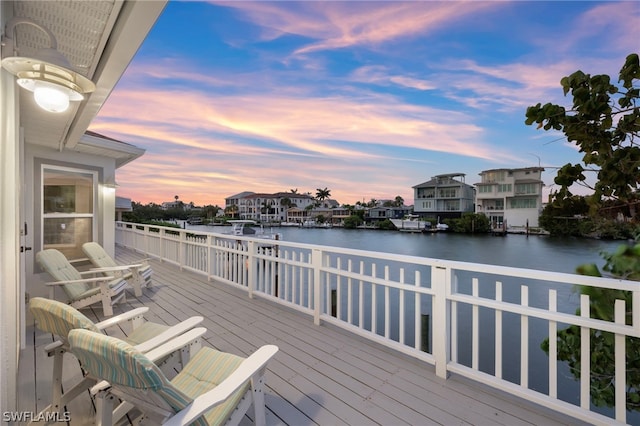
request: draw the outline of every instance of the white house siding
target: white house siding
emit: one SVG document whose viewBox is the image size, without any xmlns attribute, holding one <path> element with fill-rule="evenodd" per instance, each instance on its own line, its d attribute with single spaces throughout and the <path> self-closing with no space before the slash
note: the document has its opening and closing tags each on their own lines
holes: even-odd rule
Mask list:
<svg viewBox="0 0 640 426">
<path fill-rule="evenodd" d="M 16 395 L 17 383 L 18 357 L 24 338 L 21 334 L 21 323 L 20 319 L 24 318 L 24 306 L 21 288 L 23 282 L 20 265 L 20 203 L 21 179 L 20 144 L 17 100 L 18 94 L 13 75 L 2 69 L 0 73 L 0 237 L 0 348 L 0 389 L 0 412 L 16 411 L 17 405 Z M 3 15 L 4 5 L 0 5 L 0 23 L 4 22 Z"/>
<path fill-rule="evenodd" d="M 537 167 L 515 169 L 499 169 L 487 170 L 480 173 L 481 182 L 477 184 L 476 199 L 476 211 L 489 217 L 494 225 L 501 225 L 505 220 L 508 227 L 539 227 L 539 217 L 542 207 L 542 191 L 543 183 L 541 179 L 541 174 L 544 169 Z M 525 207 L 528 203 L 532 207 Z"/>
</svg>

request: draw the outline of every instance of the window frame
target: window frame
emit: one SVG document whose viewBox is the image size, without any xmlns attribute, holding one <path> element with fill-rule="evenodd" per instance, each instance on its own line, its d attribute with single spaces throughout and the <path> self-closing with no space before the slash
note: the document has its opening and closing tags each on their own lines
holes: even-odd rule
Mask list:
<svg viewBox="0 0 640 426">
<path fill-rule="evenodd" d="M 98 211 L 99 202 L 98 198 L 99 192 L 100 174 L 98 170 L 93 169 L 59 165 L 45 162 L 40 164 L 40 180 L 39 184 L 40 200 L 38 211 L 40 229 L 39 242 L 41 249 L 45 249 L 45 221 L 48 219 L 91 219 L 90 229 L 91 235 L 91 240 L 96 240 L 98 233 L 99 212 Z M 45 193 L 46 173 L 59 172 L 78 175 L 91 176 L 90 212 L 85 212 L 81 213 L 75 212 L 45 212 Z M 75 243 L 73 247 L 78 247 Z M 46 245 L 51 247 L 51 244 Z"/>
</svg>

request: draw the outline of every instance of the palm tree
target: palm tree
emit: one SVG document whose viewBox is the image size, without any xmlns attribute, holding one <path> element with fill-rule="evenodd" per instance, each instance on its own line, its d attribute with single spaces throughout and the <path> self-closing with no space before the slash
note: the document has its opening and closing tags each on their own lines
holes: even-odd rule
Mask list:
<svg viewBox="0 0 640 426">
<path fill-rule="evenodd" d="M 298 188 L 294 188 L 296 189 L 290 189 L 290 192 L 293 194 L 298 194 Z"/>
<path fill-rule="evenodd" d="M 404 204 L 404 199 L 400 196 L 399 195 L 395 197 L 395 206 L 398 207 L 402 207 Z"/>
<path fill-rule="evenodd" d="M 238 205 L 234 205 L 236 204 L 228 206 L 225 210 L 225 212 L 232 216 L 233 219 L 237 213 L 239 209 Z"/>
<path fill-rule="evenodd" d="M 318 187 L 316 194 L 316 199 L 320 200 L 318 201 L 323 201 L 326 199 L 330 198 L 330 194 L 331 190 L 330 190 L 325 187 L 324 189 L 319 189 Z"/>
</svg>

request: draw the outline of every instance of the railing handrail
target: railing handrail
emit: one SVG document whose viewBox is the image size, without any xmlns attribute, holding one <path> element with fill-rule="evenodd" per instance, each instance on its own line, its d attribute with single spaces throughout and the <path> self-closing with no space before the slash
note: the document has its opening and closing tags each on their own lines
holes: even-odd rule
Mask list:
<svg viewBox="0 0 640 426">
<path fill-rule="evenodd" d="M 589 410 L 589 370 L 582 371 L 580 407 L 557 399 L 557 354 L 549 352 L 549 395 L 528 387 L 530 333 L 528 326 L 530 319 L 548 321 L 550 346 L 554 348 L 559 323 L 581 327 L 584 337 L 593 329 L 616 335 L 616 351 L 624 351 L 624 337 L 640 337 L 640 285 L 633 281 L 422 257 L 277 240 L 267 240 L 255 237 L 122 222 L 116 222 L 116 243 L 204 275 L 209 279 L 239 286 L 247 291 L 250 297 L 258 295 L 313 316 L 315 324 L 325 321 L 435 365 L 437 375 L 444 378 L 452 371 L 564 412 L 586 421 L 602 424 L 626 423 L 624 392 L 617 392 L 615 419 Z M 624 304 L 616 303 L 617 321 L 606 321 L 589 317 L 589 299 L 584 294 L 580 298 L 582 316 L 557 310 L 557 288 L 563 289 L 574 284 L 633 292 L 632 325 L 624 323 Z M 503 324 L 503 314 L 520 317 L 520 384 L 502 378 L 502 349 L 503 328 L 513 324 Z M 494 314 L 495 370 L 492 375 L 480 369 L 479 355 L 481 350 L 480 309 Z M 529 282 L 548 283 L 548 308 L 529 305 Z M 459 363 L 459 333 L 471 334 L 471 366 Z M 518 300 L 503 300 L 503 285 L 501 281 L 515 278 L 521 283 L 505 286 Z M 470 308 L 470 330 L 458 322 L 462 307 Z M 480 296 L 480 282 L 476 276 L 504 277 L 499 281 L 484 280 L 481 286 L 493 296 Z M 431 340 L 423 334 L 432 327 L 432 354 L 421 347 Z M 470 282 L 459 283 L 459 273 L 475 274 Z M 616 364 L 617 377 L 624 377 L 625 365 Z M 431 326 L 421 323 L 426 312 L 432 318 Z M 538 297 L 545 291 L 532 286 Z M 588 351 L 580 356 L 589 359 Z M 461 293 L 459 285 L 467 286 Z"/>
</svg>

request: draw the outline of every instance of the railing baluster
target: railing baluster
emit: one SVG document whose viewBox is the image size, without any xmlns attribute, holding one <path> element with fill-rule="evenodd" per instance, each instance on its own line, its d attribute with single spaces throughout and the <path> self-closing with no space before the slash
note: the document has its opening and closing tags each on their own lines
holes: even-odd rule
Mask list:
<svg viewBox="0 0 640 426">
<path fill-rule="evenodd" d="M 376 285 L 372 279 L 371 286 L 371 331 L 375 334 L 377 334 L 377 302 Z M 376 264 L 375 261 L 372 265 L 371 277 L 376 279 Z"/>
<path fill-rule="evenodd" d="M 502 378 L 503 364 L 503 312 L 500 310 L 495 310 L 495 343 L 494 341 L 495 348 L 495 370 L 494 375 L 498 378 Z M 502 300 L 502 282 L 496 280 L 495 287 L 495 297 L 496 301 L 501 302 Z"/>
<path fill-rule="evenodd" d="M 615 392 L 615 417 L 619 422 L 626 423 L 626 347 L 624 334 L 615 333 Z M 625 325 L 625 300 L 615 300 L 614 314 L 615 324 Z"/>
<path fill-rule="evenodd" d="M 479 362 L 479 308 L 477 305 L 473 305 L 472 308 L 472 367 L 474 370 L 478 370 Z M 472 294 L 476 299 L 478 296 L 479 288 L 479 283 L 478 278 L 473 277 L 472 282 Z"/>
<path fill-rule="evenodd" d="M 426 332 L 421 329 L 422 325 L 421 299 L 422 295 L 416 291 L 414 299 L 415 308 L 414 309 L 415 313 L 414 322 L 414 349 L 419 351 L 424 347 L 428 347 L 428 342 L 422 342 L 423 336 L 427 336 Z M 420 289 L 421 285 L 421 275 L 419 270 L 415 270 L 415 287 Z"/>
<path fill-rule="evenodd" d="M 362 279 L 359 282 L 359 306 L 358 310 L 359 316 L 359 328 L 364 329 L 364 283 Z M 364 261 L 360 261 L 359 275 L 364 277 Z"/>
<path fill-rule="evenodd" d="M 343 317 L 342 312 L 342 288 L 341 275 L 338 274 L 336 278 L 336 318 L 340 319 Z M 341 270 L 342 268 L 342 257 L 338 257 L 336 261 L 336 269 Z"/>
<path fill-rule="evenodd" d="M 580 385 L 580 406 L 584 409 L 589 409 L 590 405 L 590 333 L 590 328 L 582 325 L 581 330 L 581 345 L 580 362 L 581 366 Z M 581 317 L 586 318 L 590 318 L 590 309 L 589 296 L 584 294 L 580 295 L 580 301 Z"/>
<path fill-rule="evenodd" d="M 522 313 L 521 318 L 521 337 L 520 335 L 521 352 L 520 385 L 525 388 L 528 388 L 529 362 L 528 360 L 529 356 L 528 350 L 529 346 L 528 316 Z M 524 308 L 529 305 L 528 296 L 528 287 L 523 285 L 521 287 L 521 304 Z"/>
<path fill-rule="evenodd" d="M 549 394 L 553 399 L 557 398 L 557 381 L 558 377 L 557 366 L 557 321 L 550 320 L 548 325 L 549 329 L 548 335 L 549 343 Z M 557 291 L 553 289 L 549 289 L 549 312 L 557 312 Z"/>
<path fill-rule="evenodd" d="M 405 307 L 404 292 L 404 288 L 401 288 L 399 292 L 399 312 L 398 316 L 399 330 L 399 341 L 403 346 L 405 343 Z M 404 286 L 405 277 L 404 276 L 405 273 L 404 268 L 400 268 L 399 283 Z"/>
<path fill-rule="evenodd" d="M 353 291 L 353 287 L 352 278 L 349 276 L 347 280 L 347 293 L 348 291 L 347 300 L 347 321 L 349 324 L 353 324 L 353 309 L 352 305 Z M 347 270 L 350 274 L 352 271 L 352 259 L 348 259 L 348 263 Z"/>
<path fill-rule="evenodd" d="M 385 338 L 390 339 L 390 329 L 391 325 L 390 310 L 391 309 L 390 302 L 390 290 L 389 286 L 384 286 L 384 311 L 385 329 L 384 333 Z M 384 271 L 384 278 L 387 283 L 390 280 L 389 275 L 389 266 L 385 264 Z"/>
</svg>

